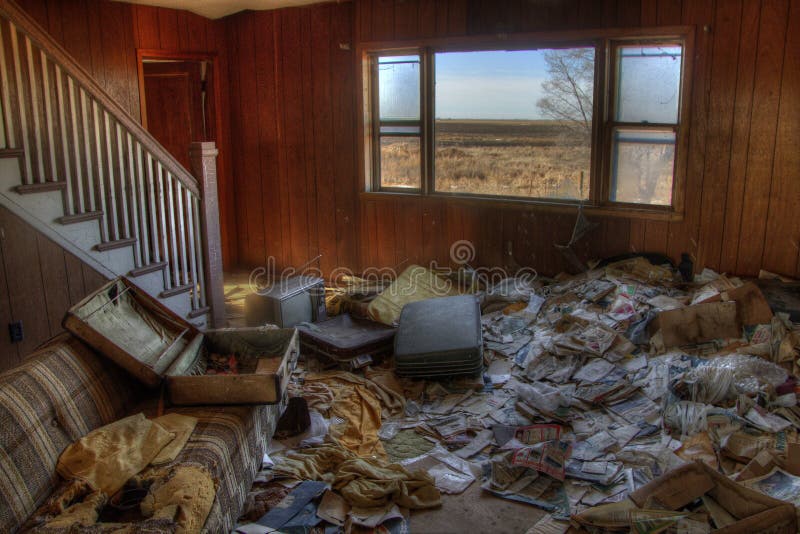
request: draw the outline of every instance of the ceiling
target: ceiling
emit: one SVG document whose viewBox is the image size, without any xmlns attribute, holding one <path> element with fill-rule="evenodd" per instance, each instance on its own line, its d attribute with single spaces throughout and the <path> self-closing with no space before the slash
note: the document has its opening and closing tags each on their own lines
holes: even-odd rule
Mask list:
<svg viewBox="0 0 800 534">
<path fill-rule="evenodd" d="M 319 3 L 326 0 L 114 0 L 137 4 L 165 7 L 190 11 L 202 16 L 213 19 L 220 18 L 246 9 L 257 10 L 266 10 Z"/>
</svg>

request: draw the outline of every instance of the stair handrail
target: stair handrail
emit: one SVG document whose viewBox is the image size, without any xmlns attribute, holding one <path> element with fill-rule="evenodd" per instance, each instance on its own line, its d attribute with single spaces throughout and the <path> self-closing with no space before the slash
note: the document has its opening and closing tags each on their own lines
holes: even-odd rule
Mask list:
<svg viewBox="0 0 800 534">
<path fill-rule="evenodd" d="M 163 167 L 184 185 L 193 194 L 202 198 L 197 180 L 138 122 L 123 107 L 117 103 L 83 66 L 78 63 L 37 21 L 12 0 L 0 0 L 0 14 L 12 22 L 43 50 L 83 87 L 95 100 L 107 109 L 122 126 L 148 151 L 161 163 Z"/>
</svg>

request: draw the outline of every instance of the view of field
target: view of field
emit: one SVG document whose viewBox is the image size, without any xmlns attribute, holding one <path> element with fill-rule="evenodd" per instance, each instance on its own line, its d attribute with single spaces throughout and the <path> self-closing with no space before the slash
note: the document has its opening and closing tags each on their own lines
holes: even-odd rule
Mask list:
<svg viewBox="0 0 800 534">
<path fill-rule="evenodd" d="M 549 120 L 459 120 L 436 120 L 435 189 L 440 192 L 540 198 L 588 199 L 591 149 L 589 137 L 567 123 Z M 620 178 L 617 183 L 616 198 L 621 201 L 660 204 L 670 204 L 672 175 L 672 145 L 638 143 L 620 145 Z M 383 137 L 381 141 L 381 174 L 383 187 L 420 187 L 420 146 L 418 137 Z"/>
</svg>

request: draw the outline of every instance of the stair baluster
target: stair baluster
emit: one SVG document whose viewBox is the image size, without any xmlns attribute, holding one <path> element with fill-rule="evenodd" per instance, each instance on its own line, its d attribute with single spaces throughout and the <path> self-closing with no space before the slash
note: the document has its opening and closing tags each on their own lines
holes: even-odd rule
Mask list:
<svg viewBox="0 0 800 534">
<path fill-rule="evenodd" d="M 191 148 L 203 163 L 194 173 L 208 190 L 202 192 L 197 180 L 172 157 L 93 80 L 33 19 L 11 0 L 0 0 L 0 148 L 7 157 L 19 157 L 20 168 L 17 194 L 59 191 L 64 213 L 34 223 L 49 235 L 68 236 L 71 225 L 92 223 L 98 226 L 101 241 L 92 248 L 77 240 L 73 243 L 61 243 L 86 261 L 101 263 L 113 250 L 125 248 L 131 251 L 130 265 L 124 273 L 118 265 L 99 265 L 100 272 L 138 276 L 160 271 L 164 282 L 157 293 L 165 300 L 189 292 L 190 318 L 209 314 L 209 305 L 221 308 L 211 311 L 212 323 L 221 324 L 223 313 L 215 162 L 216 150 L 212 143 L 197 143 Z M 0 191 L 0 201 L 16 210 L 19 203 Z M 24 216 L 36 218 L 31 209 L 19 209 Z"/>
</svg>

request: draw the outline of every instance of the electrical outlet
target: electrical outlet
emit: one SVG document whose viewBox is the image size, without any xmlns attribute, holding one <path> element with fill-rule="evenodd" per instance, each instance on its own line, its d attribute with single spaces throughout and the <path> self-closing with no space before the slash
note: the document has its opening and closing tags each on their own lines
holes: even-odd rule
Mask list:
<svg viewBox="0 0 800 534">
<path fill-rule="evenodd" d="M 21 342 L 24 338 L 24 334 L 22 321 L 17 321 L 15 322 L 9 323 L 9 330 L 10 340 L 12 343 Z"/>
</svg>

